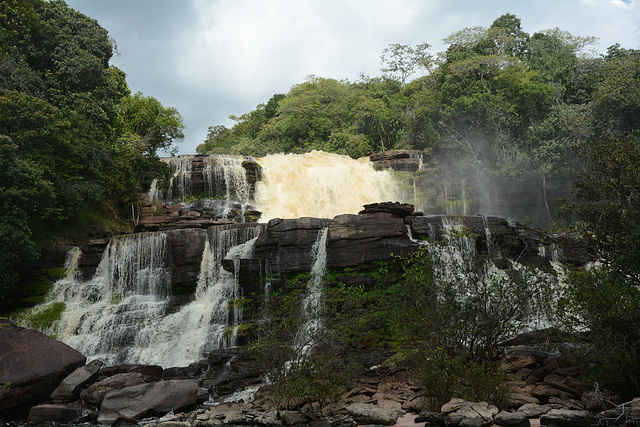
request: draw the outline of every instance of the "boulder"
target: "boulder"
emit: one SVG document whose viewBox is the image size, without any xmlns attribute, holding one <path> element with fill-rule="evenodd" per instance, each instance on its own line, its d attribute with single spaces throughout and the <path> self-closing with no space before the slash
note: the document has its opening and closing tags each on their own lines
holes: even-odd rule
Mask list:
<svg viewBox="0 0 640 427">
<path fill-rule="evenodd" d="M 0 416 L 26 414 L 31 407 L 41 402 L 48 400 L 51 394 L 66 377 L 77 368 L 85 364 L 86 358 L 78 352 L 62 342 L 52 339 L 37 331 L 19 327 L 5 320 L 0 320 L 0 378 Z"/>
<path fill-rule="evenodd" d="M 198 380 L 170 380 L 138 385 L 110 391 L 105 395 L 101 405 L 97 420 L 99 424 L 112 425 L 118 418 L 123 417 L 135 419 L 141 419 L 146 417 L 163 415 L 168 412 L 189 409 L 196 405 L 198 394 Z"/>
<path fill-rule="evenodd" d="M 85 402 L 97 406 L 99 406 L 107 392 L 136 385 L 145 384 L 142 374 L 135 372 L 129 373 L 122 373 L 111 376 L 91 385 L 80 393 L 80 398 Z"/>
<path fill-rule="evenodd" d="M 487 427 L 492 425 L 494 421 L 493 417 L 499 413 L 498 409 L 493 405 L 489 405 L 485 402 L 471 402 L 456 398 L 452 398 L 449 402 L 442 406 L 441 411 L 445 416 L 445 424 L 454 426 L 473 427 Z"/>
<path fill-rule="evenodd" d="M 386 425 L 394 425 L 398 418 L 398 414 L 397 410 L 383 408 L 373 405 L 361 403 L 355 403 L 347 406 L 346 409 L 348 414 L 353 420 L 359 424 Z"/>
<path fill-rule="evenodd" d="M 536 367 L 540 361 L 544 360 L 546 355 L 542 352 L 531 350 L 516 350 L 506 354 L 501 361 L 501 369 L 506 372 L 516 372 L 521 369 L 525 368 L 532 369 Z"/>
<path fill-rule="evenodd" d="M 67 424 L 84 417 L 88 415 L 91 411 L 86 407 L 79 405 L 49 404 L 42 404 L 31 408 L 28 417 L 29 424 L 39 424 L 56 425 L 53 423 L 58 423 Z"/>
<path fill-rule="evenodd" d="M 531 418 L 536 418 L 549 412 L 552 408 L 548 405 L 543 405 L 532 403 L 527 403 L 518 408 L 517 412 L 523 413 L 526 417 Z"/>
<path fill-rule="evenodd" d="M 574 427 L 578 426 L 585 427 L 598 425 L 597 419 L 585 410 L 554 409 L 553 409 L 540 417 L 540 424 L 544 426 L 545 425 L 560 427 Z"/>
<path fill-rule="evenodd" d="M 261 233 L 255 243 L 253 258 L 269 260 L 272 270 L 282 273 L 310 272 L 313 260 L 311 254 L 312 247 L 318 237 L 318 233 L 329 225 L 332 220 L 326 219 L 304 217 L 295 219 L 273 219 L 268 222 L 266 230 Z"/>
<path fill-rule="evenodd" d="M 382 213 L 390 213 L 394 216 L 398 217 L 403 218 L 414 215 L 414 206 L 410 204 L 405 203 L 393 202 L 385 202 L 381 203 L 376 203 L 364 205 L 364 209 L 357 214 L 361 215 L 384 212 Z"/>
<path fill-rule="evenodd" d="M 530 421 L 524 413 L 518 412 L 505 412 L 503 411 L 494 416 L 494 423 L 499 426 L 506 427 L 530 427 Z"/>
<path fill-rule="evenodd" d="M 52 392 L 51 397 L 52 400 L 60 402 L 70 402 L 77 399 L 82 388 L 89 384 L 94 382 L 98 377 L 98 373 L 103 364 L 102 360 L 94 360 L 91 362 L 78 368 L 65 378 L 56 389 Z"/>
</svg>

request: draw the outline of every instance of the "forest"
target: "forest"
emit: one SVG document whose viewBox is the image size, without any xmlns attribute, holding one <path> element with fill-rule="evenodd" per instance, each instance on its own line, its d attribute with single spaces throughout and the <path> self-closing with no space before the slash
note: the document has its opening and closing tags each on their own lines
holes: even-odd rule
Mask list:
<svg viewBox="0 0 640 427">
<path fill-rule="evenodd" d="M 487 27 L 464 28 L 446 38 L 447 50 L 433 53 L 428 43 L 412 46 L 392 43 L 381 54 L 381 76 L 362 76 L 355 82 L 311 75 L 285 94 L 276 94 L 252 111 L 235 118 L 233 127 L 211 125 L 206 140 L 197 148 L 198 154 L 225 153 L 258 156 L 273 153 L 302 153 L 317 149 L 358 158 L 382 150 L 412 149 L 441 154 L 463 167 L 498 176 L 576 176 L 574 199 L 563 202 L 563 231 L 583 236 L 591 255 L 600 261 L 601 269 L 578 272 L 571 277 L 563 303 L 577 316 L 566 321 L 592 332 L 592 342 L 598 362 L 593 373 L 607 378 L 628 396 L 640 394 L 639 377 L 627 375 L 640 369 L 640 194 L 640 51 L 613 44 L 603 55 L 591 50 L 596 39 L 574 36 L 558 28 L 530 34 L 523 31 L 518 17 L 505 13 Z M 154 178 L 167 179 L 170 171 L 158 156 L 176 152 L 176 144 L 183 139 L 183 122 L 179 111 L 128 87 L 125 73 L 110 63 L 117 45 L 100 23 L 68 7 L 63 0 L 5 0 L 0 5 L 0 304 L 20 285 L 15 266 L 38 257 L 43 247 L 132 231 L 142 193 Z M 406 265 L 406 282 L 418 286 L 424 273 L 418 261 Z"/>
</svg>

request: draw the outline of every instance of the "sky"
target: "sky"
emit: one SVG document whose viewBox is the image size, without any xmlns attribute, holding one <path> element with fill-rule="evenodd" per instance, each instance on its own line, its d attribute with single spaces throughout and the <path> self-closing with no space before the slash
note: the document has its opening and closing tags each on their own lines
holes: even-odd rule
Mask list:
<svg viewBox="0 0 640 427">
<path fill-rule="evenodd" d="M 479 26 L 488 27 L 499 16 L 509 12 L 521 19 L 522 29 L 529 34 L 557 27 L 576 36 L 593 36 L 598 38 L 597 51 L 603 54 L 608 46 L 618 42 L 624 48 L 640 49 L 640 0 L 66 0 L 69 6 L 97 20 L 116 41 L 119 53 L 110 62 L 125 72 L 130 89 L 158 99 L 164 106 L 178 108 L 186 126 L 184 141 L 179 144 L 179 154 L 193 154 L 206 137 L 208 128 L 215 125 L 233 126 L 229 116 L 248 113 L 277 93 L 285 93 L 311 75 L 355 82 L 362 74 L 372 77 L 381 75 L 380 57 L 384 48 L 393 43 L 415 45 L 426 42 L 432 45 L 433 54 L 446 49 L 442 39 L 464 28 Z"/>
</svg>

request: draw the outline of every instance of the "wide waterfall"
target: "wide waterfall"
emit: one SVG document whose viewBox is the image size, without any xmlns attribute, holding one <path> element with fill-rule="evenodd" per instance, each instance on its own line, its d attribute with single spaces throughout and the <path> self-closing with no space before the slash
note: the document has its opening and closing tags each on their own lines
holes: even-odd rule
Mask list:
<svg viewBox="0 0 640 427">
<path fill-rule="evenodd" d="M 372 165 L 367 159 L 355 160 L 349 157 L 325 152 L 314 151 L 306 154 L 275 154 L 258 159 L 258 163 L 263 167 L 262 180 L 257 183 L 255 199 L 257 209 L 262 212 L 262 222 L 274 218 L 296 218 L 305 216 L 331 218 L 340 214 L 359 212 L 365 204 L 383 201 L 396 201 L 398 196 L 398 187 L 391 174 L 385 171 L 375 171 Z"/>
<path fill-rule="evenodd" d="M 141 233 L 114 237 L 107 246 L 94 277 L 88 281 L 78 280 L 75 274 L 79 252 L 76 248 L 68 252 L 68 274 L 56 283 L 45 304 L 34 308 L 33 312 L 41 311 L 63 303 L 64 307 L 60 320 L 47 332 L 81 352 L 90 359 L 102 359 L 106 364 L 129 363 L 148 363 L 166 366 L 185 366 L 206 356 L 207 351 L 235 345 L 236 330 L 242 320 L 241 313 L 232 302 L 240 297 L 236 275 L 222 270 L 222 259 L 230 259 L 235 263 L 238 259 L 250 257 L 252 245 L 261 230 L 261 225 L 238 228 L 223 225 L 211 227 L 208 231 L 205 250 L 202 256 L 201 271 L 194 300 L 174 313 L 166 313 L 171 292 L 171 279 L 167 267 L 170 261 L 166 256 L 167 239 L 165 232 Z"/>
</svg>

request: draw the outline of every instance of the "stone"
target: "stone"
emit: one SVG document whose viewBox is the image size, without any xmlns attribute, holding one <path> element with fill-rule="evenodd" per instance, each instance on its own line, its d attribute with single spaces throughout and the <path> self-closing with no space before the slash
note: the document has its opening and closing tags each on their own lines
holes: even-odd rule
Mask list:
<svg viewBox="0 0 640 427">
<path fill-rule="evenodd" d="M 93 383 L 98 377 L 98 373 L 103 364 L 102 360 L 94 360 L 91 362 L 78 368 L 68 375 L 52 393 L 51 398 L 52 400 L 60 402 L 70 402 L 77 399 L 82 388 L 89 384 Z"/>
<path fill-rule="evenodd" d="M 255 243 L 253 258 L 269 260 L 272 270 L 282 273 L 310 272 L 312 262 L 311 249 L 318 237 L 318 233 L 329 225 L 332 220 L 326 219 L 304 217 L 293 219 L 273 219 L 268 222 L 266 230 L 261 233 Z"/>
<path fill-rule="evenodd" d="M 552 387 L 563 391 L 571 394 L 576 398 L 580 399 L 583 393 L 584 389 L 583 383 L 579 379 L 569 376 L 565 376 L 553 374 L 548 374 L 544 379 L 544 383 Z"/>
<path fill-rule="evenodd" d="M 536 352 L 532 350 L 515 350 L 505 355 L 501 361 L 501 369 L 506 372 L 516 372 L 521 369 L 526 368 L 532 369 L 537 366 L 541 358 L 545 358 L 543 354 L 542 356 L 535 354 L 541 352 Z"/>
<path fill-rule="evenodd" d="M 517 387 L 512 385 L 511 390 L 508 396 L 509 408 L 517 408 L 523 405 L 528 404 L 539 404 L 541 403 L 539 399 L 531 395 L 531 394 L 521 387 Z"/>
<path fill-rule="evenodd" d="M 382 212 L 365 215 L 353 215 L 349 214 L 336 216 L 330 224 L 328 231 L 327 256 L 327 268 L 334 268 L 350 267 L 380 261 L 391 260 L 394 256 L 405 257 L 419 249 L 419 245 L 409 239 L 404 220 L 389 213 Z"/>
<path fill-rule="evenodd" d="M 51 404 L 43 404 L 32 407 L 28 416 L 28 422 L 31 424 L 47 424 L 58 423 L 67 424 L 84 417 L 90 413 L 89 409 L 83 406 L 77 405 Z"/>
<path fill-rule="evenodd" d="M 52 339 L 37 331 L 19 327 L 6 320 L 0 320 L 0 379 L 0 417 L 7 415 L 26 415 L 31 407 L 47 400 L 63 379 L 77 368 L 85 364 L 86 358 L 78 352 L 62 342 Z"/>
<path fill-rule="evenodd" d="M 398 411 L 391 409 L 387 409 L 372 405 L 360 403 L 355 403 L 347 406 L 346 409 L 348 414 L 356 423 L 361 424 L 393 425 L 398 420 Z"/>
<path fill-rule="evenodd" d="M 471 402 L 456 398 L 452 398 L 449 402 L 442 406 L 441 411 L 445 415 L 445 424 L 449 425 L 467 427 L 487 427 L 493 425 L 493 417 L 500 411 L 493 405 L 489 405 L 485 402 Z"/>
<path fill-rule="evenodd" d="M 309 422 L 309 418 L 305 414 L 298 411 L 280 411 L 280 418 L 283 425 L 288 426 L 293 426 L 299 424 L 305 424 Z"/>
<path fill-rule="evenodd" d="M 499 426 L 508 427 L 530 427 L 530 422 L 528 418 L 524 413 L 520 412 L 507 412 L 503 411 L 494 416 L 494 423 Z"/>
<path fill-rule="evenodd" d="M 196 406 L 198 394 L 198 380 L 169 380 L 133 386 L 110 391 L 104 396 L 98 416 L 98 423 L 111 425 L 120 417 L 135 419 L 141 419 L 146 417 L 163 415 L 168 412 L 188 409 Z"/>
<path fill-rule="evenodd" d="M 143 377 L 147 377 L 152 380 L 158 380 L 162 378 L 163 374 L 163 368 L 158 365 L 137 365 L 129 369 L 129 373 L 140 373 Z"/>
<path fill-rule="evenodd" d="M 579 426 L 581 427 L 594 426 L 598 424 L 597 419 L 585 410 L 554 409 L 553 409 L 540 417 L 540 425 L 548 425 L 560 427 L 575 427 Z"/>
<path fill-rule="evenodd" d="M 362 215 L 376 213 L 390 213 L 394 216 L 398 217 L 403 218 L 414 215 L 414 206 L 410 204 L 405 203 L 393 202 L 384 202 L 380 203 L 376 203 L 364 205 L 364 209 L 357 214 Z"/>
<path fill-rule="evenodd" d="M 91 385 L 80 393 L 80 398 L 85 402 L 96 406 L 100 405 L 106 393 L 112 390 L 120 389 L 145 383 L 142 374 L 134 372 L 129 373 L 122 373 L 111 376 Z"/>
<path fill-rule="evenodd" d="M 539 417 L 544 414 L 548 413 L 552 408 L 548 405 L 541 405 L 533 403 L 527 403 L 518 408 L 517 411 L 523 413 L 526 417 L 531 418 L 535 418 Z"/>
<path fill-rule="evenodd" d="M 427 423 L 427 425 L 432 425 L 441 426 L 445 424 L 445 418 L 439 413 L 434 412 L 425 410 L 425 411 L 420 412 L 418 416 L 414 419 L 414 423 Z"/>
</svg>

